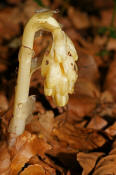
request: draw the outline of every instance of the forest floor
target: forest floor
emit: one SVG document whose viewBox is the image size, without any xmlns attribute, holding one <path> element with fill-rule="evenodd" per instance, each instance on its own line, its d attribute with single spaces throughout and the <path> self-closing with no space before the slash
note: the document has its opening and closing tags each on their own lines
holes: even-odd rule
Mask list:
<svg viewBox="0 0 116 175">
<path fill-rule="evenodd" d="M 36 95 L 36 103 L 33 115 L 27 123 L 25 131 L 21 136 L 17 137 L 14 144 L 9 145 L 8 130 L 9 123 L 13 115 L 13 105 L 18 65 L 18 52 L 21 45 L 21 41 L 24 27 L 29 18 L 33 15 L 36 10 L 40 9 L 41 1 L 37 0 L 6 0 L 0 2 L 0 137 L 0 175 L 86 175 L 116 175 L 116 20 L 115 16 L 116 8 L 116 1 L 106 0 L 86 0 L 76 1 L 64 0 L 66 1 L 58 0 L 51 1 L 49 0 L 43 0 L 42 2 L 43 8 L 48 7 L 51 9 L 59 9 L 59 13 L 54 15 L 62 26 L 62 28 L 72 40 L 75 46 L 79 58 L 77 62 L 78 70 L 78 79 L 75 86 L 75 90 L 74 94 L 70 96 L 68 104 L 62 108 L 55 105 L 51 97 L 45 97 L 43 89 L 43 80 L 41 76 L 41 70 L 37 70 L 32 76 L 30 86 L 30 95 Z M 35 53 L 32 59 L 36 58 L 41 63 L 42 57 L 45 50 L 52 41 L 51 35 L 47 32 L 37 33 L 34 43 L 34 49 Z"/>
</svg>

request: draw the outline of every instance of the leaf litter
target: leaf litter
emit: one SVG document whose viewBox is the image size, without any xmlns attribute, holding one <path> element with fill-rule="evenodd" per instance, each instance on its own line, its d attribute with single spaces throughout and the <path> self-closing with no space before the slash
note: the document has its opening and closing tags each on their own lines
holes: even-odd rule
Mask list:
<svg viewBox="0 0 116 175">
<path fill-rule="evenodd" d="M 114 20 L 113 28 L 110 28 L 114 6 L 114 1 L 100 1 L 96 0 L 91 2 L 91 6 L 87 0 L 87 2 L 83 1 L 74 2 L 68 1 L 62 1 L 54 0 L 52 4 L 50 0 L 40 0 L 36 1 L 32 0 L 25 1 L 19 0 L 5 0 L 8 3 L 0 2 L 0 84 L 0 133 L 1 137 L 0 144 L 0 175 L 39 175 L 37 174 L 45 175 L 82 175 L 92 175 L 116 174 L 116 92 L 115 86 L 116 72 L 115 66 L 116 64 L 116 46 L 115 31 L 116 23 Z M 31 79 L 30 96 L 35 94 L 36 98 L 35 107 L 33 113 L 29 116 L 24 133 L 16 138 L 14 134 L 9 138 L 8 127 L 12 116 L 14 93 L 14 89 L 16 82 L 16 78 L 18 63 L 17 57 L 23 29 L 27 21 L 40 7 L 39 5 L 47 6 L 53 10 L 57 8 L 60 10 L 60 14 L 55 14 L 56 19 L 63 25 L 62 28 L 71 38 L 75 45 L 79 57 L 78 66 L 78 73 L 79 77 L 75 86 L 75 93 L 70 96 L 68 105 L 62 108 L 55 105 L 51 98 L 44 96 L 43 87 L 43 80 L 40 74 L 40 69 L 35 72 Z M 33 64 L 36 60 L 40 65 L 44 53 L 47 47 L 51 44 L 52 40 L 51 35 L 47 32 L 39 33 L 35 34 L 34 49 L 35 53 L 33 57 Z"/>
</svg>

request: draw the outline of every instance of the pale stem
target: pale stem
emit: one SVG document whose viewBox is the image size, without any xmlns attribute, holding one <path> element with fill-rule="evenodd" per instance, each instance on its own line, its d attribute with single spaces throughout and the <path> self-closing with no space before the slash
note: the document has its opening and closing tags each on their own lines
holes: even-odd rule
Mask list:
<svg viewBox="0 0 116 175">
<path fill-rule="evenodd" d="M 20 49 L 19 56 L 19 65 L 18 76 L 15 95 L 14 108 L 13 117 L 10 123 L 9 130 L 10 133 L 13 133 L 17 135 L 17 136 L 23 133 L 25 128 L 25 122 L 28 116 L 26 115 L 28 114 L 24 112 L 24 105 L 27 101 L 29 96 L 29 90 L 31 74 L 31 64 L 33 53 L 33 45 L 35 33 L 40 29 L 45 30 L 52 32 L 53 32 L 53 30 L 60 27 L 56 20 L 52 17 L 51 18 L 52 12 L 48 11 L 49 12 L 44 12 L 36 14 L 30 19 L 25 28 L 24 31 L 22 42 L 22 45 Z"/>
</svg>

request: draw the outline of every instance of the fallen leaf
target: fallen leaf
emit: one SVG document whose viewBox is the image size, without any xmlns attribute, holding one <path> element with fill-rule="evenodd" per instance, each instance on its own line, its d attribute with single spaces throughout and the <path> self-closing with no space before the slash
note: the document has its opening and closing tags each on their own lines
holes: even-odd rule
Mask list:
<svg viewBox="0 0 116 175">
<path fill-rule="evenodd" d="M 38 165 L 34 164 L 36 165 L 31 165 L 24 169 L 25 170 L 21 172 L 20 175 L 50 175 L 47 173 L 46 172 L 44 169 L 44 168 L 37 164 Z"/>
<path fill-rule="evenodd" d="M 78 78 L 75 88 L 76 88 L 76 92 L 74 93 L 78 92 L 79 95 L 83 95 L 91 97 L 95 98 L 94 97 L 96 98 L 100 96 L 100 93 L 98 87 L 94 86 L 96 85 L 90 81 L 89 81 L 85 78 Z"/>
<path fill-rule="evenodd" d="M 113 9 L 111 8 L 105 10 L 101 10 L 100 15 L 101 13 L 101 26 L 110 26 L 110 24 L 111 22 Z M 116 22 L 114 21 L 115 26 L 116 24 Z"/>
<path fill-rule="evenodd" d="M 52 137 L 54 138 L 53 143 L 54 143 L 55 140 L 56 142 L 55 144 L 52 144 L 52 140 L 51 139 L 51 144 L 53 148 L 53 151 L 54 149 L 56 153 L 57 150 L 57 153 L 63 152 L 63 149 L 64 147 L 65 149 L 64 153 L 65 152 L 70 152 L 72 150 L 73 150 L 72 152 L 77 152 L 79 150 L 81 151 L 86 150 L 90 150 L 95 149 L 99 147 L 103 146 L 103 145 L 106 141 L 104 137 L 97 132 L 97 131 L 93 129 L 83 128 L 78 128 L 71 124 L 71 122 L 61 122 L 61 118 L 58 123 L 58 118 L 56 123 L 54 123 L 54 128 L 52 132 Z M 56 147 L 56 151 L 55 148 L 55 146 Z M 59 150 L 58 148 L 59 146 Z"/>
<path fill-rule="evenodd" d="M 96 99 L 91 97 L 85 96 L 72 95 L 71 97 L 70 95 L 70 97 L 68 105 L 68 117 L 71 118 L 75 119 L 76 120 L 80 120 L 80 118 L 81 118 L 88 115 L 95 107 L 96 105 Z"/>
<path fill-rule="evenodd" d="M 5 142 L 1 142 L 0 145 L 0 174 L 3 175 L 9 175 L 10 163 L 11 163 L 10 158 L 10 156 L 7 145 Z"/>
<path fill-rule="evenodd" d="M 52 172 L 48 172 L 50 171 L 46 169 L 41 166 L 42 165 L 34 164 L 36 165 L 31 165 L 24 169 L 25 170 L 21 172 L 20 175 L 55 175 L 56 174 L 55 171 L 52 170 Z"/>
<path fill-rule="evenodd" d="M 87 128 L 91 128 L 99 130 L 104 128 L 107 124 L 107 121 L 101 117 L 99 116 L 94 116 L 91 120 L 87 126 Z"/>
<path fill-rule="evenodd" d="M 54 119 L 54 115 L 52 111 L 47 111 L 43 114 L 39 114 L 38 116 L 34 116 L 30 124 L 25 127 L 29 130 L 29 131 L 33 133 L 37 133 L 39 137 L 45 139 L 45 140 L 49 138 L 52 130 L 53 128 Z"/>
<path fill-rule="evenodd" d="M 78 11 L 72 7 L 71 6 L 68 10 L 68 15 L 71 20 L 73 24 L 77 29 L 81 29 L 86 28 L 90 26 L 90 22 L 87 14 L 78 10 Z"/>
<path fill-rule="evenodd" d="M 22 0 L 7 0 L 8 3 L 13 4 L 18 4 L 22 2 Z"/>
<path fill-rule="evenodd" d="M 107 45 L 107 50 L 116 50 L 116 39 L 110 38 L 110 39 Z"/>
<path fill-rule="evenodd" d="M 111 136 L 116 136 L 116 122 L 114 122 L 111 126 L 106 129 L 105 132 Z"/>
<path fill-rule="evenodd" d="M 105 90 L 109 90 L 116 101 L 116 87 L 115 89 L 116 85 L 116 68 L 115 70 L 116 64 L 116 54 L 114 58 L 114 59 L 110 65 L 109 68 L 106 78 L 104 85 Z"/>
<path fill-rule="evenodd" d="M 96 152 L 88 153 L 80 152 L 78 153 L 77 154 L 77 159 L 81 166 L 82 166 L 83 170 L 82 175 L 87 175 L 91 172 L 95 165 L 97 160 L 99 159 L 97 158 L 99 158 L 104 154 L 100 152 Z"/>
<path fill-rule="evenodd" d="M 51 148 L 50 146 L 41 139 L 40 139 L 35 135 L 30 134 L 30 133 L 25 131 L 24 134 L 21 135 L 16 138 L 16 143 L 14 143 L 14 145 L 10 147 L 10 154 L 12 155 L 11 158 L 10 175 L 13 175 L 18 174 L 18 173 L 25 164 L 26 163 L 28 162 L 31 157 L 37 154 L 41 156 L 44 156 L 44 154 L 47 150 Z"/>
<path fill-rule="evenodd" d="M 104 157 L 99 160 L 93 173 L 93 175 L 104 175 L 105 174 L 116 175 L 116 151 L 112 151 L 109 153 L 110 154 Z"/>
<path fill-rule="evenodd" d="M 5 95 L 6 94 L 0 93 L 0 112 L 6 111 L 8 108 L 8 101 Z"/>
</svg>

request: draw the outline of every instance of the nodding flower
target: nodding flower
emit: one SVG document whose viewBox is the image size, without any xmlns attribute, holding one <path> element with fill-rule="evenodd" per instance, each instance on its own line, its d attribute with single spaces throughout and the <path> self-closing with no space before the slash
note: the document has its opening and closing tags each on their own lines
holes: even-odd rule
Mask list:
<svg viewBox="0 0 116 175">
<path fill-rule="evenodd" d="M 74 89 L 74 85 L 76 81 L 77 77 L 77 66 L 75 62 L 78 58 L 75 47 L 69 37 L 63 32 L 61 28 L 58 28 L 52 31 L 53 38 L 53 42 L 50 50 L 49 53 L 45 54 L 42 62 L 41 69 L 42 76 L 45 78 L 44 85 L 44 92 L 46 96 L 52 96 L 56 104 L 56 105 L 61 106 L 67 105 L 69 93 L 73 93 Z"/>
</svg>

